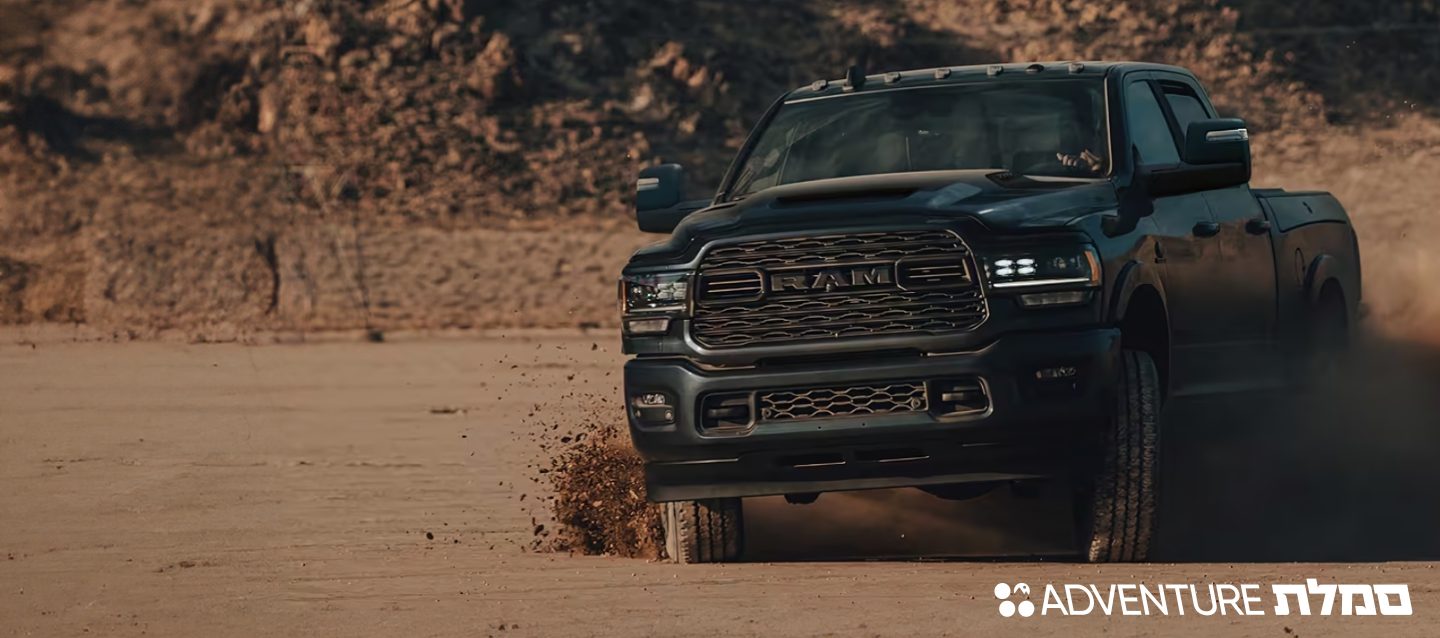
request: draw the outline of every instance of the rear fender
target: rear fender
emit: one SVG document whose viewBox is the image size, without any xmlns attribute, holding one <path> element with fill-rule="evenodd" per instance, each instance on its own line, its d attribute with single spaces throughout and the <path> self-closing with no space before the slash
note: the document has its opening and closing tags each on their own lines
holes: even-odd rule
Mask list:
<svg viewBox="0 0 1440 638">
<path fill-rule="evenodd" d="M 1349 271 L 1344 261 L 1325 253 L 1312 259 L 1306 271 L 1304 282 L 1304 293 L 1308 308 L 1313 309 L 1320 303 L 1320 297 L 1327 283 L 1333 281 L 1338 285 L 1345 305 L 1349 325 L 1356 326 L 1359 319 L 1357 291 L 1352 289 L 1352 282 L 1358 280 L 1358 276 Z"/>
</svg>

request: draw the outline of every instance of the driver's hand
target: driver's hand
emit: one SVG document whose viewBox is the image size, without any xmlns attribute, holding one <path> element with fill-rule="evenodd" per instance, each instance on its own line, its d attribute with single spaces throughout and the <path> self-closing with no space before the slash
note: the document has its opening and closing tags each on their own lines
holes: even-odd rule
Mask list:
<svg viewBox="0 0 1440 638">
<path fill-rule="evenodd" d="M 1099 173 L 1103 164 L 1104 159 L 1087 149 L 1078 154 L 1073 154 L 1057 153 L 1056 156 L 1058 161 L 1065 167 L 1083 167 L 1093 172 Z"/>
</svg>

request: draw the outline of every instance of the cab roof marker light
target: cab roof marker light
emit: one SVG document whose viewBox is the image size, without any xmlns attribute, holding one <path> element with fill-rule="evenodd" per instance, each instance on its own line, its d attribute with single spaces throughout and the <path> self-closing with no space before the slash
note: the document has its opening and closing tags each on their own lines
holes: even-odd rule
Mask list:
<svg viewBox="0 0 1440 638">
<path fill-rule="evenodd" d="M 943 79 L 947 78 L 951 75 L 952 71 L 950 68 L 947 67 L 943 68 L 939 68 L 935 69 L 934 74 L 935 79 Z"/>
<path fill-rule="evenodd" d="M 853 90 L 857 90 L 863 88 L 867 79 L 864 69 L 859 65 L 852 65 L 847 69 L 843 85 L 843 88 L 848 91 Z"/>
</svg>

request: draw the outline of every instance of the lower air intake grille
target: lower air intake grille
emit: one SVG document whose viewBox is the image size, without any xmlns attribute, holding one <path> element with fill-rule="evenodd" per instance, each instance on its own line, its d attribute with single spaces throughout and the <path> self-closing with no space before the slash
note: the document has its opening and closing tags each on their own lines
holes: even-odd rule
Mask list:
<svg viewBox="0 0 1440 638">
<path fill-rule="evenodd" d="M 757 400 L 761 420 L 766 422 L 928 411 L 928 401 L 924 383 L 914 382 L 860 386 L 760 392 Z"/>
</svg>

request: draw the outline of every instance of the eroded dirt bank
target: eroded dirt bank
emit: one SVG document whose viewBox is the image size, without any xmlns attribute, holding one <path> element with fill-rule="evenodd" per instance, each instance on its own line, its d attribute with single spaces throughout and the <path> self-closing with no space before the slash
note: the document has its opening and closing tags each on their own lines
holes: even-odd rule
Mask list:
<svg viewBox="0 0 1440 638">
<path fill-rule="evenodd" d="M 1145 59 L 1189 66 L 1206 82 L 1223 113 L 1244 116 L 1254 131 L 1259 184 L 1334 190 L 1359 220 L 1377 281 L 1425 287 L 1435 266 L 1424 239 L 1437 233 L 1429 205 L 1437 200 L 1433 166 L 1439 157 L 1437 9 L 1432 2 L 1337 0 L 1294 8 L 1256 0 L 1131 0 L 1103 5 L 1085 0 L 786 2 L 737 10 L 724 3 L 413 0 L 155 0 L 0 0 L 0 324 L 78 323 L 122 336 L 225 340 L 265 331 L 614 326 L 610 299 L 615 268 L 644 238 L 630 228 L 628 192 L 638 166 L 677 159 L 691 168 L 698 197 L 714 186 L 750 126 L 779 93 L 863 61 L 872 71 L 1041 59 Z M 1384 316 L 1419 317 L 1435 310 L 1435 294 L 1375 297 Z"/>
</svg>

